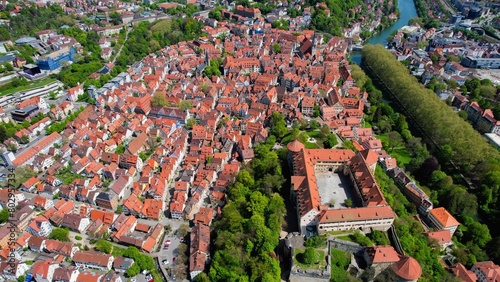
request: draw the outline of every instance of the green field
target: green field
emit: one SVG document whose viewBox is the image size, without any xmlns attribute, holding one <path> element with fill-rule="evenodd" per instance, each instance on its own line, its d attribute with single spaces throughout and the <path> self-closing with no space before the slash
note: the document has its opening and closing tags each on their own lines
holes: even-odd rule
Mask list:
<svg viewBox="0 0 500 282">
<path fill-rule="evenodd" d="M 331 276 L 330 281 L 345 281 L 345 280 L 347 276 L 347 271 L 346 271 L 350 263 L 351 257 L 350 259 L 350 254 L 335 249 L 331 249 Z"/>
<path fill-rule="evenodd" d="M 7 90 L 1 91 L 0 96 L 4 96 L 10 94 L 21 91 L 30 90 L 30 89 L 39 87 L 44 86 L 53 82 L 57 81 L 57 79 L 51 78 L 47 78 L 41 80 L 32 82 L 29 84 L 24 86 L 20 86 L 15 88 L 12 88 Z"/>
</svg>

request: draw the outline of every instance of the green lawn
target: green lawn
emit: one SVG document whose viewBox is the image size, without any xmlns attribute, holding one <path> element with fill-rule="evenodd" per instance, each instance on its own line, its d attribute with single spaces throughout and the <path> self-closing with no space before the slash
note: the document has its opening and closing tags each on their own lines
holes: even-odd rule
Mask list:
<svg viewBox="0 0 500 282">
<path fill-rule="evenodd" d="M 307 142 L 304 144 L 305 148 L 310 149 L 314 149 L 323 148 L 321 147 L 317 144 L 315 143 Z"/>
<path fill-rule="evenodd" d="M 3 91 L 2 92 L 0 95 L 1 96 L 3 96 L 17 92 L 39 87 L 44 86 L 53 82 L 57 81 L 57 79 L 51 78 L 45 78 L 47 79 L 43 79 L 36 81 L 30 83 L 30 84 L 23 86 L 21 86 Z"/>
<path fill-rule="evenodd" d="M 345 230 L 343 231 L 331 231 L 325 232 L 325 234 L 332 235 L 348 234 L 350 234 L 354 232 L 353 230 Z"/>
<path fill-rule="evenodd" d="M 398 161 L 397 162 L 397 163 L 399 167 L 403 167 L 411 161 L 411 155 L 409 151 L 403 146 L 395 148 L 391 151 L 390 148 L 384 148 L 387 152 L 389 154 Z M 380 134 L 375 137 L 380 140 L 381 140 L 382 144 L 388 144 L 388 135 L 386 134 Z"/>
<path fill-rule="evenodd" d="M 338 236 L 335 238 L 348 241 L 353 242 L 355 241 L 351 238 L 351 236 L 349 235 L 345 235 L 341 236 Z"/>
<path fill-rule="evenodd" d="M 401 167 L 403 167 L 411 161 L 411 155 L 409 151 L 405 148 L 400 148 L 396 149 L 392 150 L 394 151 L 388 152 L 392 157 L 396 158 L 398 166 Z"/>
<path fill-rule="evenodd" d="M 331 276 L 330 281 L 345 281 L 345 280 L 347 276 L 347 271 L 346 271 L 350 263 L 351 258 L 349 254 L 332 248 L 331 253 Z"/>
<path fill-rule="evenodd" d="M 301 248 L 298 248 L 293 251 L 295 251 L 294 264 L 298 266 L 303 269 L 311 269 L 322 270 L 326 267 L 327 263 L 324 251 L 316 249 L 316 250 L 320 255 L 320 259 L 319 263 L 315 264 L 308 265 L 302 263 L 297 260 L 297 256 L 303 253 L 304 253 L 305 249 Z"/>
<path fill-rule="evenodd" d="M 319 130 L 315 130 L 317 131 L 313 131 L 307 132 L 308 136 L 312 138 L 319 139 L 320 139 L 321 133 Z"/>
</svg>

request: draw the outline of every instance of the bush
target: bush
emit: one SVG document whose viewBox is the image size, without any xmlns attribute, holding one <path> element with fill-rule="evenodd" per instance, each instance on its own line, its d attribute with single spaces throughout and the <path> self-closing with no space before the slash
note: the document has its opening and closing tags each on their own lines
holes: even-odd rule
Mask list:
<svg viewBox="0 0 500 282">
<path fill-rule="evenodd" d="M 304 246 L 308 247 L 317 248 L 326 246 L 326 239 L 327 241 L 326 235 L 318 235 L 320 236 L 315 236 L 308 239 L 304 242 Z"/>
<path fill-rule="evenodd" d="M 78 240 L 82 240 L 82 237 L 80 236 L 75 236 L 75 239 Z"/>
<path fill-rule="evenodd" d="M 355 242 L 363 246 L 369 246 L 373 245 L 373 244 L 370 239 L 357 230 L 356 229 L 355 233 L 350 235 L 350 238 Z"/>
</svg>

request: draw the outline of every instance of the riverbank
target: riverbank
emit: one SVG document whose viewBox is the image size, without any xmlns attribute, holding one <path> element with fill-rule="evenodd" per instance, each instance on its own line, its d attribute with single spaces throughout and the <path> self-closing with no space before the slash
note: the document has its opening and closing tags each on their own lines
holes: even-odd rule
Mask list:
<svg viewBox="0 0 500 282">
<path fill-rule="evenodd" d="M 412 0 L 398 0 L 398 9 L 400 12 L 400 16 L 398 20 L 391 26 L 375 34 L 368 39 L 362 44 L 370 44 L 374 45 L 378 44 L 387 45 L 387 39 L 395 29 L 396 31 L 407 24 L 409 19 L 414 17 L 418 17 L 414 1 Z M 359 66 L 361 63 L 361 52 L 357 51 L 353 51 L 350 55 L 350 59 Z"/>
</svg>

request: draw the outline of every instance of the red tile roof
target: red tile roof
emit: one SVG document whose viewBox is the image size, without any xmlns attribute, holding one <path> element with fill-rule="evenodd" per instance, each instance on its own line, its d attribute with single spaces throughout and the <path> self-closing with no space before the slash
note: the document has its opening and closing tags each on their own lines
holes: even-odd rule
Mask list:
<svg viewBox="0 0 500 282">
<path fill-rule="evenodd" d="M 372 247 L 368 247 L 366 251 L 369 257 L 373 264 L 382 263 L 391 263 L 398 262 L 400 259 L 399 255 L 392 246 L 374 246 Z"/>
<path fill-rule="evenodd" d="M 454 275 L 461 279 L 462 281 L 467 282 L 475 282 L 477 281 L 477 277 L 475 273 L 471 271 L 466 269 L 465 266 L 460 263 L 457 263 L 457 264 L 453 266 L 450 268 Z"/>
<path fill-rule="evenodd" d="M 416 280 L 421 277 L 422 271 L 421 267 L 419 264 L 416 260 L 408 256 L 402 256 L 399 262 L 396 263 L 392 265 L 392 269 L 396 274 L 398 276 L 404 279 L 409 280 Z"/>
<path fill-rule="evenodd" d="M 460 224 L 445 208 L 441 207 L 430 210 L 429 214 L 432 216 L 445 228 L 456 226 L 460 225 Z"/>
<path fill-rule="evenodd" d="M 429 239 L 433 239 L 437 241 L 440 245 L 446 244 L 452 242 L 450 230 L 441 230 L 439 231 L 431 232 L 427 232 L 426 235 L 427 235 Z"/>
<path fill-rule="evenodd" d="M 394 218 L 394 213 L 390 207 L 391 206 L 382 206 L 378 207 L 366 207 L 360 208 L 340 209 L 336 209 L 326 210 L 322 211 L 319 215 L 319 223 L 329 223 L 351 221 L 361 221 L 371 219 Z"/>
</svg>

